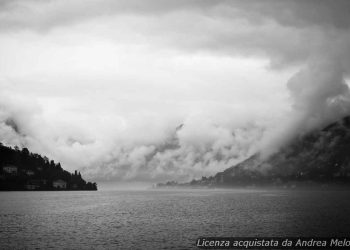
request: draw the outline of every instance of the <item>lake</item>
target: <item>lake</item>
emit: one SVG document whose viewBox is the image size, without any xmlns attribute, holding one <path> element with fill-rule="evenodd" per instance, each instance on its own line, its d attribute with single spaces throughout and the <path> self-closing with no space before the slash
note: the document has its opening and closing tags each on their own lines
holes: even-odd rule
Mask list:
<svg viewBox="0 0 350 250">
<path fill-rule="evenodd" d="M 154 190 L 132 191 L 110 191 L 34 192 L 0 192 L 0 249 L 22 248 L 37 249 L 196 249 L 195 244 L 197 238 L 201 236 L 267 236 L 349 236 L 350 228 L 350 191 L 315 190 L 311 191 L 283 190 L 204 190 Z"/>
</svg>

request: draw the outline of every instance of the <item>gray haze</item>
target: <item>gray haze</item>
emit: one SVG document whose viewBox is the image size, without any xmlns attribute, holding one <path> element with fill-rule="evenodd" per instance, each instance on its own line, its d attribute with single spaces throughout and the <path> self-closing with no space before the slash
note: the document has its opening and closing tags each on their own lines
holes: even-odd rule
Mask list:
<svg viewBox="0 0 350 250">
<path fill-rule="evenodd" d="M 269 154 L 298 134 L 323 125 L 349 113 L 350 99 L 347 80 L 350 69 L 350 2 L 345 0 L 265 1 L 164 1 L 160 0 L 132 1 L 93 0 L 57 1 L 0 1 L 0 140 L 6 144 L 24 146 L 61 162 L 64 168 L 70 170 L 79 169 L 88 179 L 156 182 L 171 179 L 181 180 L 210 175 L 229 167 L 259 151 Z"/>
</svg>

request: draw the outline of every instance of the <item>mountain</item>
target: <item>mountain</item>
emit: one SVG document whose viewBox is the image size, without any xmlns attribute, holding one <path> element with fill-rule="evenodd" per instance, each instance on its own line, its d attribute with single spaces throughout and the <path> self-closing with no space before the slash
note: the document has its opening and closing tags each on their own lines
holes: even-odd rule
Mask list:
<svg viewBox="0 0 350 250">
<path fill-rule="evenodd" d="M 204 177 L 199 180 L 194 180 L 189 183 L 179 184 L 175 182 L 170 182 L 163 184 L 158 184 L 158 186 L 240 186 L 252 186 L 271 185 L 275 186 L 286 185 L 293 186 L 297 185 L 322 184 L 350 184 L 350 115 L 340 120 L 329 125 L 323 129 L 314 131 L 298 137 L 283 147 L 277 152 L 265 158 L 261 153 L 255 154 L 244 161 L 223 171 L 218 173 L 214 176 L 208 177 Z"/>
<path fill-rule="evenodd" d="M 63 169 L 62 168 L 60 163 L 56 163 L 52 160 L 49 160 L 47 157 L 32 153 L 25 147 L 21 150 L 17 147 L 13 148 L 5 146 L 0 143 L 0 190 L 81 190 L 97 190 L 97 183 L 86 182 L 81 176 L 80 172 L 71 173 Z"/>
</svg>

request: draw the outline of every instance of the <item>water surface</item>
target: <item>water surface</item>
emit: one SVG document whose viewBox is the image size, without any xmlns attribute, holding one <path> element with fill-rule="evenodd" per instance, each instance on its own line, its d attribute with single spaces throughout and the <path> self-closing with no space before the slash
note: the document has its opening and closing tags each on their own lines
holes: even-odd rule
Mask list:
<svg viewBox="0 0 350 250">
<path fill-rule="evenodd" d="M 350 191 L 324 191 L 268 190 L 262 191 L 244 190 L 148 190 L 144 191 L 50 192 L 0 192 L 0 249 L 26 248 L 31 249 L 142 249 L 197 249 L 194 245 L 197 238 L 201 236 L 296 236 L 349 236 L 350 228 Z"/>
</svg>

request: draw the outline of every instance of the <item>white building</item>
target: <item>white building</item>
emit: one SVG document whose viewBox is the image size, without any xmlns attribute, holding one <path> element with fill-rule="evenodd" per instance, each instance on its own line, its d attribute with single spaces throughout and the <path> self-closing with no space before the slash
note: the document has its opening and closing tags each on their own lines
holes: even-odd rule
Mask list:
<svg viewBox="0 0 350 250">
<path fill-rule="evenodd" d="M 11 165 L 5 165 L 7 166 L 3 166 L 3 171 L 10 174 L 17 174 L 18 170 L 17 166 Z"/>
<path fill-rule="evenodd" d="M 53 181 L 53 187 L 56 188 L 62 189 L 66 189 L 67 186 L 67 182 L 64 181 L 60 179 L 58 180 Z"/>
</svg>

